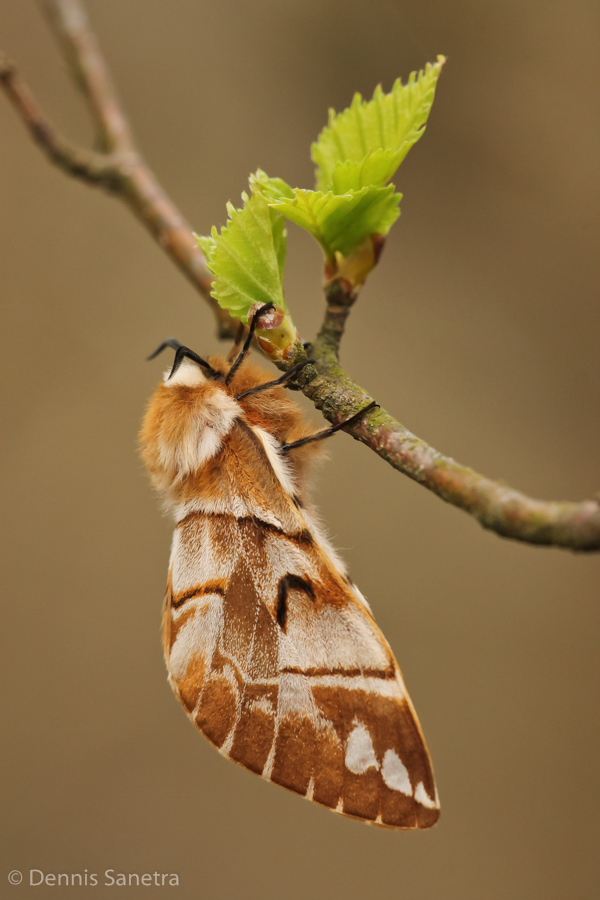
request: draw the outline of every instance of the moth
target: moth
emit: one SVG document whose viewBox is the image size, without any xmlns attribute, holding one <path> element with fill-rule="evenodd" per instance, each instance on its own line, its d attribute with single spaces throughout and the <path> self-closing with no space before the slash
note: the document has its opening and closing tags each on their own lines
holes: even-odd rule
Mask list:
<svg viewBox="0 0 600 900">
<path fill-rule="evenodd" d="M 429 828 L 439 819 L 439 803 L 432 767 L 423 734 L 392 650 L 375 622 L 370 607 L 325 536 L 308 493 L 310 472 L 322 439 L 366 414 L 373 404 L 337 426 L 316 432 L 282 386 L 296 375 L 302 363 L 275 380 L 247 358 L 255 325 L 270 303 L 256 312 L 243 346 L 234 359 L 214 356 L 207 361 L 170 338 L 152 356 L 169 346 L 176 350 L 175 362 L 150 400 L 141 431 L 142 455 L 152 481 L 175 522 L 163 619 L 163 642 L 169 680 L 190 719 L 221 754 L 265 778 L 341 814 L 383 826 L 402 829 Z"/>
</svg>

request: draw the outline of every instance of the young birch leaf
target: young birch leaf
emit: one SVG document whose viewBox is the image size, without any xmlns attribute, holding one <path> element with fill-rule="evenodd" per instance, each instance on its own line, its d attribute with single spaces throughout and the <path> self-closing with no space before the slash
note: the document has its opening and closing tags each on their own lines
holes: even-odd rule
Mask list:
<svg viewBox="0 0 600 900">
<path fill-rule="evenodd" d="M 229 220 L 219 233 L 214 226 L 210 237 L 195 236 L 206 258 L 208 267 L 214 276 L 211 294 L 222 308 L 228 309 L 233 316 L 248 324 L 249 318 L 261 304 L 273 302 L 277 308 L 264 329 L 256 329 L 261 347 L 274 359 L 285 358 L 290 347 L 297 339 L 297 333 L 286 307 L 282 285 L 286 246 L 285 222 L 280 214 L 270 209 L 266 197 L 259 191 L 255 191 L 250 198 L 243 192 L 244 207 L 237 211 L 230 202 L 227 206 Z"/>
<path fill-rule="evenodd" d="M 272 227 L 273 243 L 278 266 L 280 283 L 282 283 L 283 279 L 286 256 L 286 241 L 287 233 L 285 227 L 285 220 L 283 215 L 275 213 L 270 210 Z"/>
<path fill-rule="evenodd" d="M 374 186 L 381 187 L 385 185 L 393 175 L 398 167 L 400 158 L 400 151 L 378 149 L 368 154 L 359 162 L 353 162 L 337 163 L 333 169 L 332 186 L 334 193 L 340 194 L 353 190 L 359 190 L 365 186 Z"/>
<path fill-rule="evenodd" d="M 263 170 L 258 169 L 256 173 L 250 176 L 250 186 L 253 192 L 260 192 L 269 200 L 290 199 L 294 199 L 294 191 L 282 178 L 270 178 Z"/>
<path fill-rule="evenodd" d="M 440 55 L 436 64 L 427 64 L 425 70 L 410 75 L 406 85 L 397 80 L 389 94 L 384 94 L 380 86 L 376 87 L 372 100 L 364 101 L 359 93 L 355 94 L 351 106 L 339 114 L 330 109 L 328 124 L 312 146 L 312 157 L 317 166 L 316 175 L 316 188 L 324 192 L 333 189 L 338 192 L 341 186 L 353 179 L 352 188 L 368 185 L 382 186 L 390 179 L 412 146 L 422 135 L 433 102 L 437 81 L 445 59 Z M 389 151 L 385 164 L 382 156 L 365 165 L 366 157 L 378 150 Z M 347 171 L 348 164 L 363 166 L 362 170 Z"/>
<path fill-rule="evenodd" d="M 263 171 L 259 169 L 256 173 L 250 176 L 250 186 L 253 194 L 260 193 L 269 201 L 287 198 L 294 199 L 293 189 L 282 178 L 271 178 Z M 283 273 L 286 251 L 286 238 L 285 221 L 282 215 L 273 210 L 271 212 L 274 244 L 280 267 L 280 277 L 283 281 Z"/>
<path fill-rule="evenodd" d="M 285 198 L 271 201 L 270 206 L 310 232 L 322 246 L 329 266 L 333 264 L 337 254 L 348 256 L 371 235 L 375 233 L 385 235 L 399 215 L 400 194 L 394 194 L 394 189 L 392 185 L 386 187 L 365 187 L 357 191 L 349 191 L 341 195 L 326 192 L 295 189 L 293 199 Z"/>
<path fill-rule="evenodd" d="M 219 234 L 214 226 L 210 236 L 197 239 L 207 259 L 207 264 L 215 279 L 213 283 L 212 293 L 222 307 L 230 310 L 231 314 L 247 323 L 248 311 L 253 304 L 273 302 L 285 309 L 282 287 L 282 273 L 285 244 L 284 232 L 280 229 L 273 233 L 272 214 L 262 194 L 255 194 L 250 198 L 243 193 L 244 209 L 236 210 L 231 203 L 227 205 L 229 221 Z"/>
</svg>

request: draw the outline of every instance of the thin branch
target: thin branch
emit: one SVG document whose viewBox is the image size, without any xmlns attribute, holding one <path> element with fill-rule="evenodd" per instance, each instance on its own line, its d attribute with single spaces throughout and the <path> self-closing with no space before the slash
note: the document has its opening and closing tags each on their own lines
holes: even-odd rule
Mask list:
<svg viewBox="0 0 600 900">
<path fill-rule="evenodd" d="M 339 347 L 344 333 L 347 320 L 352 306 L 357 298 L 357 294 L 346 288 L 343 281 L 336 279 L 325 285 L 325 292 L 326 306 L 324 322 L 320 334 L 327 334 L 328 342 L 335 351 L 336 355 L 339 355 Z"/>
<path fill-rule="evenodd" d="M 220 337 L 234 337 L 237 326 L 210 296 L 211 276 L 186 220 L 161 187 L 135 148 L 128 122 L 120 106 L 108 71 L 79 0 L 41 0 L 56 31 L 72 72 L 86 97 L 104 153 L 97 153 L 80 148 L 60 137 L 42 114 L 12 65 L 0 61 L 0 86 L 5 90 L 38 145 L 52 161 L 69 174 L 103 187 L 121 197 L 212 307 L 218 320 Z M 395 468 L 434 492 L 441 498 L 473 515 L 482 525 L 504 536 L 530 543 L 552 545 L 580 551 L 600 550 L 600 500 L 589 500 L 579 503 L 538 501 L 479 474 L 441 454 L 410 432 L 381 408 L 347 430 Z M 310 351 L 316 362 L 316 369 L 309 365 L 297 379 L 304 392 L 333 424 L 340 423 L 373 399 L 339 367 L 339 348 L 349 311 L 355 297 L 337 282 L 329 286 L 324 324 Z M 302 354 L 288 362 L 290 366 L 301 361 Z"/>
<path fill-rule="evenodd" d="M 576 502 L 540 501 L 484 476 L 440 453 L 412 433 L 382 408 L 371 412 L 366 419 L 348 428 L 348 433 L 366 445 L 397 470 L 426 487 L 441 498 L 474 516 L 482 526 L 506 537 L 533 544 L 554 546 L 579 551 L 600 551 L 600 498 Z M 332 423 L 340 422 L 374 399 L 352 380 L 339 364 L 340 319 L 328 306 L 323 325 L 316 341 L 308 347 L 311 357 L 315 358 L 318 375 L 311 380 L 299 378 L 303 391 Z"/>
<path fill-rule="evenodd" d="M 39 0 L 58 39 L 65 59 L 75 81 L 87 100 L 90 112 L 95 122 L 99 145 L 104 151 L 118 150 L 126 152 L 134 150 L 134 142 L 129 124 L 120 106 L 115 87 L 95 36 L 90 27 L 85 13 L 78 0 Z"/>
<path fill-rule="evenodd" d="M 210 295 L 212 279 L 203 255 L 194 238 L 191 227 L 163 189 L 135 147 L 127 120 L 118 102 L 107 68 L 85 14 L 78 0 L 43 0 L 43 6 L 59 36 L 62 49 L 75 79 L 86 97 L 97 128 L 99 142 L 107 152 L 94 152 L 77 146 L 61 137 L 40 110 L 31 92 L 20 79 L 15 67 L 4 59 L 0 59 L 0 86 L 4 89 L 38 145 L 52 161 L 68 174 L 103 188 L 124 200 L 162 248 L 201 294 L 214 312 L 220 338 L 235 337 L 237 325 Z"/>
<path fill-rule="evenodd" d="M 118 158 L 113 154 L 98 153 L 78 147 L 59 135 L 48 121 L 42 115 L 31 93 L 18 76 L 15 66 L 0 55 L 0 83 L 27 127 L 33 139 L 52 162 L 68 174 L 94 184 L 100 184 L 108 188 L 116 186 L 118 179 Z"/>
</svg>

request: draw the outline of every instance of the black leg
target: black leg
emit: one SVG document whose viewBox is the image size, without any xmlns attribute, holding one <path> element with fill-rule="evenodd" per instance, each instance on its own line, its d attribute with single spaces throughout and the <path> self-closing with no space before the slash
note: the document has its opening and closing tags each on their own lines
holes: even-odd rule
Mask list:
<svg viewBox="0 0 600 900">
<path fill-rule="evenodd" d="M 241 351 L 235 360 L 225 380 L 225 385 L 229 384 L 246 355 L 250 347 L 258 321 L 261 315 L 269 310 L 274 309 L 275 305 L 273 302 L 269 302 L 256 311 L 253 316 L 250 324 L 249 331 Z"/>
<path fill-rule="evenodd" d="M 176 351 L 182 346 L 178 340 L 174 338 L 168 338 L 159 345 L 159 346 L 152 354 L 147 357 L 147 361 L 151 361 L 167 348 L 170 348 Z"/>
<path fill-rule="evenodd" d="M 291 443 L 282 443 L 280 448 L 284 451 L 297 448 L 326 438 L 332 435 L 341 429 L 357 421 L 361 418 L 369 411 L 380 406 L 374 401 L 346 420 L 340 423 L 314 435 L 299 440 Z"/>
<path fill-rule="evenodd" d="M 209 377 L 215 379 L 222 377 L 222 374 L 214 369 L 202 358 L 188 348 L 180 345 L 177 349 L 172 369 L 168 379 L 172 378 L 180 366 L 184 358 L 189 358 L 205 369 Z"/>
<path fill-rule="evenodd" d="M 216 379 L 222 377 L 222 373 L 216 371 L 204 360 L 188 348 L 183 345 L 175 338 L 168 338 L 149 356 L 147 357 L 147 361 L 154 359 L 164 350 L 167 348 L 175 349 L 176 353 L 172 369 L 169 378 L 173 376 L 181 364 L 184 357 L 190 358 L 206 369 L 209 376 Z"/>
<path fill-rule="evenodd" d="M 292 378 L 307 365 L 316 363 L 314 359 L 308 359 L 297 364 L 282 375 L 276 380 L 266 383 L 257 386 L 234 398 L 239 401 L 266 389 L 284 384 L 288 380 Z"/>
</svg>

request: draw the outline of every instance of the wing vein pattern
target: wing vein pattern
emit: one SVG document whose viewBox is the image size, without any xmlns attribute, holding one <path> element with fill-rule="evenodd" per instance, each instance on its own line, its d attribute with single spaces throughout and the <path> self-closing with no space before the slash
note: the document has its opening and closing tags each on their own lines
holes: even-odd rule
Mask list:
<svg viewBox="0 0 600 900">
<path fill-rule="evenodd" d="M 198 512 L 188 515 L 177 527 L 174 543 L 168 616 L 168 660 L 173 685 L 192 720 L 224 755 L 264 777 L 340 812 L 392 827 L 426 827 L 437 820 L 439 805 L 430 761 L 416 716 L 389 645 L 351 586 L 301 531 L 289 535 L 258 518 Z M 278 585 L 288 577 L 287 610 L 283 628 L 278 619 Z M 311 585 L 313 598 L 288 576 Z M 192 586 L 184 583 L 193 569 Z M 205 581 L 198 584 L 198 572 L 204 573 Z"/>
</svg>

